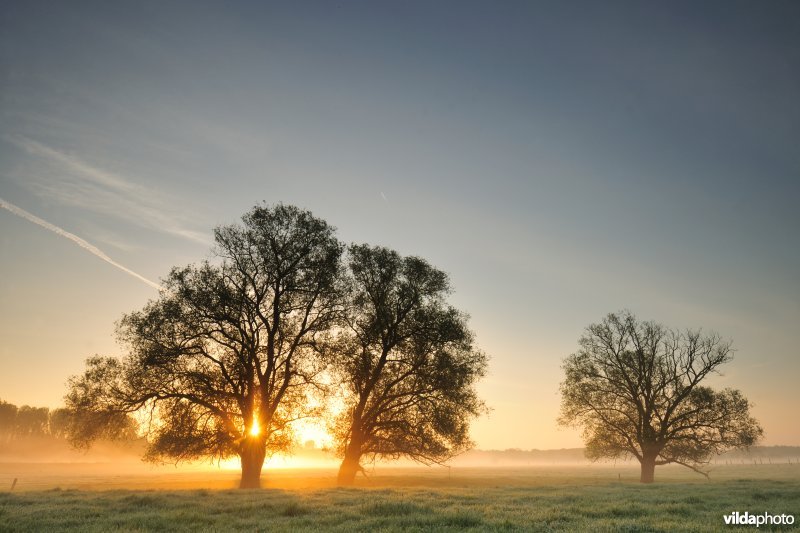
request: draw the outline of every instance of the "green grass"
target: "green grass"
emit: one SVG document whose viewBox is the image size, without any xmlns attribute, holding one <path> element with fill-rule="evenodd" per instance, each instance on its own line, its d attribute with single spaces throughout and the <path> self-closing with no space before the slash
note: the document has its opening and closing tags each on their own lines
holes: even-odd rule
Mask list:
<svg viewBox="0 0 800 533">
<path fill-rule="evenodd" d="M 733 511 L 776 514 L 790 513 L 800 520 L 800 470 L 797 466 L 771 469 L 722 468 L 711 482 L 685 475 L 677 470 L 664 471 L 661 482 L 646 487 L 631 480 L 616 481 L 589 469 L 509 471 L 466 470 L 449 477 L 400 472 L 376 475 L 353 488 L 241 491 L 237 490 L 131 491 L 41 490 L 0 494 L 0 531 L 225 531 L 229 530 L 270 531 L 619 531 L 631 532 L 714 531 L 750 529 L 746 526 L 725 526 L 722 516 Z M 777 526 L 770 529 L 762 526 L 758 531 L 791 531 L 793 526 Z"/>
</svg>

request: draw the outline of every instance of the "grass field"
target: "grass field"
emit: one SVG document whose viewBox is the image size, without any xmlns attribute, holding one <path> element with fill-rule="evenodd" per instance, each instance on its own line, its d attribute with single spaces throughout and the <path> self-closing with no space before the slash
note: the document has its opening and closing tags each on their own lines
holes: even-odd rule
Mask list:
<svg viewBox="0 0 800 533">
<path fill-rule="evenodd" d="M 756 529 L 752 526 L 725 526 L 722 516 L 733 511 L 800 515 L 800 464 L 719 466 L 710 481 L 682 469 L 668 467 L 657 469 L 657 483 L 646 487 L 637 483 L 635 469 L 628 467 L 544 467 L 485 469 L 380 469 L 367 479 L 360 478 L 356 487 L 343 489 L 332 486 L 333 470 L 273 471 L 265 477 L 267 489 L 256 491 L 192 487 L 223 487 L 235 483 L 235 472 L 185 472 L 140 474 L 126 473 L 104 479 L 96 473 L 71 476 L 64 471 L 51 474 L 50 481 L 60 486 L 45 490 L 47 468 L 36 478 L 31 466 L 0 465 L 0 483 L 4 483 L 13 469 L 39 481 L 19 484 L 17 490 L 0 492 L 0 531 L 217 531 L 236 530 L 259 531 L 616 531 L 714 531 Z M 792 531 L 796 526 L 760 527 L 759 531 Z"/>
</svg>

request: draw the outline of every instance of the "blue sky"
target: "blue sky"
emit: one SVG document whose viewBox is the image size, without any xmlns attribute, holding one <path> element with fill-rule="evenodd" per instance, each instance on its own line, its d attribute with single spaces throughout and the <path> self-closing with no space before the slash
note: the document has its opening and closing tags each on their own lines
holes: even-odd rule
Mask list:
<svg viewBox="0 0 800 533">
<path fill-rule="evenodd" d="M 343 241 L 381 244 L 424 257 L 452 275 L 455 303 L 469 313 L 480 344 L 492 357 L 490 375 L 480 387 L 494 413 L 476 424 L 473 435 L 481 448 L 578 446 L 577 433 L 555 429 L 561 359 L 575 350 L 583 327 L 622 307 L 674 327 L 702 327 L 733 339 L 738 356 L 715 384 L 740 388 L 754 402 L 771 444 L 798 444 L 800 428 L 787 422 L 800 405 L 795 379 L 800 373 L 800 247 L 798 243 L 800 184 L 800 7 L 794 2 L 614 2 L 260 3 L 234 2 L 40 3 L 7 2 L 0 14 L 0 198 L 86 241 L 126 268 L 154 281 L 177 266 L 208 257 L 212 227 L 234 221 L 257 202 L 286 202 L 307 208 L 336 226 Z M 92 353 L 121 353 L 112 336 L 114 321 L 156 295 L 152 288 L 62 237 L 0 208 L 0 397 L 15 403 L 58 405 L 67 379 Z"/>
</svg>

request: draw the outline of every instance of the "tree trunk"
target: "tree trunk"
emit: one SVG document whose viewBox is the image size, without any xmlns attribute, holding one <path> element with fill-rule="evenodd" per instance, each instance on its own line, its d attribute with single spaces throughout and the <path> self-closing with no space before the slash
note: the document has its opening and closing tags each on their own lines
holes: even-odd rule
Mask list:
<svg viewBox="0 0 800 533">
<path fill-rule="evenodd" d="M 337 478 L 338 485 L 343 486 L 353 485 L 356 475 L 361 469 L 358 459 L 354 459 L 347 457 L 345 457 L 340 466 Z"/>
<path fill-rule="evenodd" d="M 257 489 L 261 488 L 261 472 L 266 454 L 265 441 L 257 436 L 248 436 L 241 445 L 240 452 L 240 456 L 242 472 L 239 489 Z"/>
<path fill-rule="evenodd" d="M 654 473 L 656 464 L 656 460 L 657 454 L 647 453 L 642 456 L 641 462 L 641 468 L 640 483 L 653 483 L 654 479 Z"/>
<path fill-rule="evenodd" d="M 340 466 L 337 478 L 337 483 L 341 486 L 353 484 L 357 473 L 362 470 L 360 463 L 362 439 L 359 435 L 354 434 L 349 443 L 346 449 L 344 458 Z"/>
</svg>

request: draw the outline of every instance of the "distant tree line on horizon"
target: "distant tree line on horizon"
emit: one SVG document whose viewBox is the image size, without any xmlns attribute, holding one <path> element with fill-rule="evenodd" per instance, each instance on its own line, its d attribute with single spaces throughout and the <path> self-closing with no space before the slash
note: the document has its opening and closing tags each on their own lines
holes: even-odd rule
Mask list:
<svg viewBox="0 0 800 533">
<path fill-rule="evenodd" d="M 68 423 L 66 419 L 68 414 L 64 408 L 52 410 L 45 407 L 34 407 L 26 405 L 20 406 L 0 400 L 0 444 L 5 444 L 12 441 L 32 437 L 39 437 L 66 438 Z"/>
<path fill-rule="evenodd" d="M 18 406 L 0 399 L 0 451 L 4 451 L 2 446 L 33 439 L 48 439 L 64 442 L 68 441 L 72 413 L 66 408 L 60 408 L 50 409 L 46 407 L 35 407 L 27 405 Z M 119 435 L 121 441 L 125 439 L 132 441 L 138 440 L 135 425 L 131 422 L 127 435 L 123 433 Z"/>
<path fill-rule="evenodd" d="M 586 448 L 540 449 L 528 449 L 510 448 L 501 450 L 487 449 L 474 449 L 466 452 L 453 460 L 451 464 L 455 466 L 477 464 L 519 465 L 545 463 L 583 463 L 587 461 L 596 462 L 586 457 Z M 761 464 L 800 463 L 800 446 L 760 446 L 756 445 L 745 449 L 731 449 L 711 457 L 708 465 L 729 463 L 733 464 L 750 464 L 755 461 Z M 634 456 L 626 458 L 605 459 L 605 463 L 632 462 L 638 462 Z"/>
</svg>

